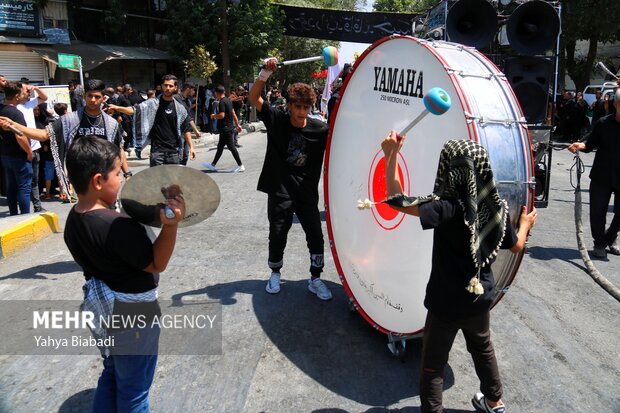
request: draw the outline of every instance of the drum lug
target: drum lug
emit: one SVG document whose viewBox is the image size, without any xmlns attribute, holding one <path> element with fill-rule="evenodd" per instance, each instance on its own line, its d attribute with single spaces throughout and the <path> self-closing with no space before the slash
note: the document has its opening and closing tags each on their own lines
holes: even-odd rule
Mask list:
<svg viewBox="0 0 620 413">
<path fill-rule="evenodd" d="M 527 184 L 530 190 L 535 191 L 536 187 L 536 183 L 535 178 L 532 178 Z"/>
</svg>

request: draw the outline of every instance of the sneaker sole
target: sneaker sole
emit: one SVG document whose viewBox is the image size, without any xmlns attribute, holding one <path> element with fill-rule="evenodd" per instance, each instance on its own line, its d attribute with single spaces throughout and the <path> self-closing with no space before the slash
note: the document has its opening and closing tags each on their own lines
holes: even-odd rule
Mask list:
<svg viewBox="0 0 620 413">
<path fill-rule="evenodd" d="M 307 290 L 311 293 L 315 295 L 318 298 L 323 301 L 331 301 L 329 300 L 333 299 L 333 295 L 328 298 L 323 298 L 319 296 L 317 292 L 313 291 L 312 290 L 308 288 Z"/>
</svg>

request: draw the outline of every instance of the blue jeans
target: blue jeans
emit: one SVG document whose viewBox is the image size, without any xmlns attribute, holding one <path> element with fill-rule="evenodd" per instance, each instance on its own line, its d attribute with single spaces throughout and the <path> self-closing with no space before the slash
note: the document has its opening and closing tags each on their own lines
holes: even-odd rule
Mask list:
<svg viewBox="0 0 620 413">
<path fill-rule="evenodd" d="M 133 329 L 117 333 L 109 333 L 114 336 L 115 348 L 122 347 L 122 353 L 138 353 L 134 355 L 112 355 L 104 358 L 103 363 L 104 369 L 99 379 L 93 402 L 93 413 L 108 413 L 112 412 L 125 413 L 146 413 L 150 412 L 148 396 L 150 387 L 153 381 L 157 360 L 157 354 L 160 330 L 158 326 L 154 328 Z"/>
<path fill-rule="evenodd" d="M 18 215 L 18 206 L 21 214 L 26 214 L 30 213 L 30 196 L 32 188 L 32 163 L 24 158 L 18 158 L 4 155 L 2 158 L 2 164 L 5 170 L 7 199 L 10 215 Z"/>
</svg>

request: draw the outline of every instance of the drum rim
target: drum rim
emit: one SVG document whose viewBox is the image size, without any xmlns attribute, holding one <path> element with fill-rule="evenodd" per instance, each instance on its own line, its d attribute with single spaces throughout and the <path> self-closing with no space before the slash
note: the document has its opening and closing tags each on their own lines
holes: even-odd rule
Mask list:
<svg viewBox="0 0 620 413">
<path fill-rule="evenodd" d="M 395 39 L 407 39 L 415 42 L 424 47 L 445 66 L 447 61 L 426 44 L 433 43 L 410 36 L 392 35 L 378 40 L 366 49 L 355 61 L 348 76 L 343 83 L 340 96 L 334 106 L 334 116 L 331 117 L 325 155 L 324 168 L 324 182 L 323 186 L 325 209 L 325 218 L 330 247 L 338 275 L 349 300 L 354 307 L 371 326 L 382 333 L 394 336 L 410 336 L 422 333 L 424 328 L 405 333 L 391 331 L 377 323 L 362 307 L 350 288 L 342 267 L 339 257 L 332 227 L 331 214 L 329 202 L 329 169 L 331 154 L 331 146 L 334 128 L 341 102 L 349 83 L 358 67 L 373 50 L 387 41 Z M 514 263 L 510 268 L 509 276 L 505 287 L 500 291 L 498 290 L 491 309 L 504 297 L 506 288 L 510 287 L 516 276 L 524 255 L 524 251 L 520 251 L 515 258 Z M 461 93 L 464 89 L 455 74 L 448 74 L 457 92 L 457 96 L 463 108 L 471 109 L 465 95 Z M 478 142 L 480 139 L 477 126 L 472 122 L 468 127 L 469 139 Z M 523 113 L 512 88 L 503 83 L 502 88 L 510 93 L 517 106 L 519 113 Z M 530 153 L 527 169 L 528 180 L 532 175 L 533 167 L 533 159 Z M 501 72 L 483 53 L 478 53 L 477 57 L 481 57 L 497 71 Z M 533 204 L 533 196 L 532 191 L 528 191 L 527 200 L 528 211 Z M 522 126 L 527 143 L 531 149 L 531 139 L 528 129 Z"/>
</svg>

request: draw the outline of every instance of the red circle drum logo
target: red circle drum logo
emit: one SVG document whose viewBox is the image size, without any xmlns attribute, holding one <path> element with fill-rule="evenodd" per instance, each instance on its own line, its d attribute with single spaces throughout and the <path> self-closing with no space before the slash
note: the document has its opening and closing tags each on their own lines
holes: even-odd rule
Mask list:
<svg viewBox="0 0 620 413">
<path fill-rule="evenodd" d="M 383 201 L 387 197 L 385 159 L 383 152 L 380 149 L 374 158 L 370 169 L 368 183 L 368 197 L 371 201 L 376 202 Z M 371 211 L 375 220 L 383 229 L 392 230 L 398 227 L 404 218 L 405 214 L 389 207 L 386 203 L 383 203 L 374 205 Z M 401 153 L 399 153 L 397 166 L 399 175 L 403 188 L 406 193 L 410 193 L 410 185 L 408 169 L 407 165 Z"/>
</svg>

